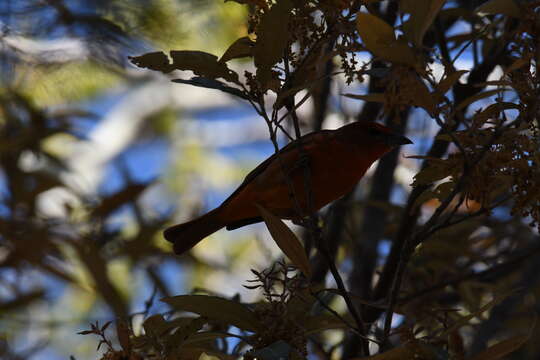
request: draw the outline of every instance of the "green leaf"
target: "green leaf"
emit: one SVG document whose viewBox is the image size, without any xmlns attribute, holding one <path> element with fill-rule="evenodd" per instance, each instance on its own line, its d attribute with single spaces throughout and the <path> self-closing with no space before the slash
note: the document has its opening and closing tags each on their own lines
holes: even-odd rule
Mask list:
<svg viewBox="0 0 540 360">
<path fill-rule="evenodd" d="M 257 77 L 260 83 L 265 87 L 267 83 L 272 79 L 271 70 L 274 65 L 282 60 L 285 50 L 289 42 L 290 34 L 288 27 L 293 6 L 291 0 L 280 0 L 267 11 L 263 15 L 257 30 L 257 39 L 253 51 L 255 65 L 257 68 Z"/>
<path fill-rule="evenodd" d="M 160 299 L 164 302 L 168 304 L 176 310 L 192 312 L 208 318 L 215 321 L 219 321 L 233 325 L 239 328 L 251 331 L 257 331 L 259 324 L 254 313 L 245 306 L 237 302 L 216 296 L 196 295 L 181 295 Z"/>
<path fill-rule="evenodd" d="M 403 26 L 404 32 L 408 39 L 412 41 L 417 46 L 421 46 L 425 33 L 429 28 L 442 7 L 446 0 L 424 0 L 420 6 L 417 0 L 400 0 L 400 6 L 401 10 L 410 14 L 410 18 Z"/>
<path fill-rule="evenodd" d="M 488 1 L 476 8 L 475 12 L 480 15 L 493 14 L 501 14 L 513 17 L 520 18 L 524 15 L 518 5 L 512 0 L 492 0 Z"/>
<path fill-rule="evenodd" d="M 282 220 L 274 215 L 259 204 L 255 204 L 265 222 L 272 237 L 278 246 L 293 263 L 294 265 L 298 267 L 308 279 L 311 275 L 311 268 L 304 248 L 294 233 L 286 226 Z"/>
<path fill-rule="evenodd" d="M 237 39 L 233 44 L 231 44 L 219 61 L 222 62 L 226 62 L 233 59 L 245 57 L 253 56 L 253 49 L 255 44 L 248 36 Z"/>
<path fill-rule="evenodd" d="M 173 82 L 192 85 L 194 86 L 206 88 L 219 90 L 225 92 L 243 99 L 248 100 L 249 98 L 242 90 L 228 86 L 221 82 L 217 80 L 200 77 L 195 77 L 188 80 L 180 79 L 176 79 L 172 80 Z"/>
<path fill-rule="evenodd" d="M 381 19 L 368 13 L 357 12 L 356 25 L 358 32 L 364 43 L 366 48 L 376 56 L 380 58 L 391 62 L 405 64 L 413 66 L 416 64 L 416 59 L 413 51 L 403 39 L 396 39 L 393 27 L 389 25 Z"/>
</svg>

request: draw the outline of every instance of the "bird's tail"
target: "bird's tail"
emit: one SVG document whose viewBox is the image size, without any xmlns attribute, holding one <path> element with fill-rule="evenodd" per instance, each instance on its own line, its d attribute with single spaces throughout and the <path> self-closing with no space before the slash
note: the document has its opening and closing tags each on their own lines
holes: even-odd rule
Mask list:
<svg viewBox="0 0 540 360">
<path fill-rule="evenodd" d="M 208 236 L 224 227 L 226 224 L 220 219 L 219 215 L 218 208 L 200 217 L 188 222 L 180 224 L 167 228 L 164 232 L 164 236 L 166 240 L 174 244 L 174 252 L 177 254 L 181 254 L 187 251 Z"/>
</svg>

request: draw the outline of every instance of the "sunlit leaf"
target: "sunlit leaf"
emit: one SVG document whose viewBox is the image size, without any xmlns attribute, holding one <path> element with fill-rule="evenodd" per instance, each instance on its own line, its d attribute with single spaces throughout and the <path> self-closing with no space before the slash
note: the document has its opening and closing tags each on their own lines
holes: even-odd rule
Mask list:
<svg viewBox="0 0 540 360">
<path fill-rule="evenodd" d="M 296 236 L 283 222 L 283 221 L 274 215 L 259 204 L 255 204 L 265 222 L 272 237 L 278 246 L 293 263 L 296 266 L 303 272 L 305 276 L 309 278 L 311 275 L 311 268 L 304 248 Z"/>
</svg>

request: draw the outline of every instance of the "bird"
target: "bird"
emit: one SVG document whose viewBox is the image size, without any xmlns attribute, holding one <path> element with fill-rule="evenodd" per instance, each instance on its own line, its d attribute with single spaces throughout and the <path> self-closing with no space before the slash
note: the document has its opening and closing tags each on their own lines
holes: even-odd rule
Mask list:
<svg viewBox="0 0 540 360">
<path fill-rule="evenodd" d="M 300 222 L 302 217 L 313 213 L 351 191 L 375 161 L 394 148 L 401 145 L 412 144 L 411 140 L 376 122 L 358 121 L 343 126 L 334 130 L 323 130 L 312 132 L 293 141 L 265 160 L 249 173 L 235 191 L 218 207 L 193 220 L 169 227 L 164 232 L 165 239 L 173 244 L 173 249 L 176 254 L 183 254 L 207 237 L 221 229 L 233 230 L 251 224 L 263 221 L 259 210 L 259 206 L 264 208 L 279 218 Z"/>
</svg>

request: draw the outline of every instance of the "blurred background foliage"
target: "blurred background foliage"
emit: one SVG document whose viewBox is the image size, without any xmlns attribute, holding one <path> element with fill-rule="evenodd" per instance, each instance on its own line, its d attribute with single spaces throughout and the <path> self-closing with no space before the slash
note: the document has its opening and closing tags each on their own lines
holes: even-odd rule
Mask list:
<svg viewBox="0 0 540 360">
<path fill-rule="evenodd" d="M 172 256 L 160 233 L 178 205 L 190 209 L 206 188 L 201 184 L 189 199 L 178 201 L 177 192 L 190 192 L 203 170 L 211 172 L 209 163 L 229 169 L 229 178 L 214 177 L 213 186 L 226 188 L 240 177 L 243 169 L 231 166 L 232 160 L 222 164 L 211 142 L 198 143 L 196 133 L 205 131 L 195 121 L 219 119 L 221 112 L 237 105 L 225 96 L 208 97 L 204 92 L 191 93 L 187 99 L 183 97 L 187 89 L 175 89 L 168 79 L 139 71 L 127 64 L 127 56 L 154 49 L 199 48 L 212 52 L 223 52 L 228 43 L 245 33 L 246 10 L 241 6 L 206 0 L 77 1 L 49 0 L 45 1 L 8 0 L 0 2 L 0 125 L 1 129 L 0 226 L 0 358 L 95 358 L 96 340 L 76 334 L 92 321 L 102 321 L 148 310 L 146 303 L 156 291 L 161 296 L 186 291 L 196 284 L 206 287 L 205 271 L 194 273 L 181 264 L 190 260 Z M 192 180 L 176 181 L 183 174 L 191 174 Z M 184 121 L 194 126 L 187 130 L 177 124 Z M 187 132 L 191 142 L 176 141 Z M 206 262 L 197 261 L 200 268 L 209 268 Z"/>
<path fill-rule="evenodd" d="M 5 359 L 99 358 L 95 350 L 100 338 L 76 334 L 90 327 L 88 334 L 110 333 L 99 351 L 126 346 L 125 334 L 150 342 L 153 329 L 173 324 L 191 337 L 204 325 L 174 317 L 160 298 L 197 291 L 252 303 L 279 287 L 283 301 L 264 308 L 267 331 L 277 324 L 284 304 L 296 316 L 322 310 L 324 304 L 345 315 L 348 309 L 335 290 L 335 280 L 321 255 L 312 250 L 313 281 L 333 289 L 321 292 L 322 301 L 307 309 L 290 300 L 304 295 L 283 264 L 276 268 L 281 280 L 266 281 L 276 273 L 260 272 L 282 257 L 262 224 L 216 234 L 183 257 L 174 256 L 160 233 L 168 225 L 191 218 L 219 204 L 257 163 L 273 152 L 266 123 L 245 103 L 219 91 L 172 83 L 167 75 L 135 68 L 127 58 L 154 51 L 199 50 L 221 56 L 233 41 L 248 34 L 272 2 L 260 0 L 3 0 L 0 4 L 0 354 Z M 423 31 L 405 24 L 417 12 L 412 1 L 364 1 L 324 0 L 297 2 L 296 29 L 314 37 L 299 38 L 294 54 L 316 48 L 321 54 L 311 71 L 323 71 L 321 86 L 308 91 L 312 98 L 297 111 L 302 131 L 337 127 L 348 121 L 380 120 L 413 138 L 416 145 L 404 151 L 408 158 L 395 151 L 374 166 L 358 189 L 322 212 L 331 254 L 374 337 L 382 338 L 388 299 L 395 299 L 393 340 L 371 349 L 395 351 L 386 358 L 414 357 L 410 345 L 422 345 L 425 358 L 464 359 L 511 335 L 514 342 L 493 352 L 505 354 L 518 349 L 513 358 L 536 358 L 540 349 L 535 341 L 520 347 L 529 338 L 538 338 L 538 261 L 538 230 L 528 224 L 538 219 L 538 193 L 534 179 L 538 140 L 536 61 L 534 55 L 539 3 L 532 1 L 447 1 L 423 36 L 411 39 L 405 49 L 417 51 L 418 64 L 397 56 L 371 37 L 391 33 L 390 47 L 400 45 L 393 35 Z M 306 346 L 316 358 L 356 358 L 361 352 L 357 336 L 340 329 L 309 335 L 309 347 L 301 341 L 284 346 Z M 365 16 L 359 26 L 343 26 L 326 54 L 315 40 L 325 22 L 356 14 L 362 4 L 391 27 L 363 25 L 374 19 Z M 205 347 L 237 354 L 234 341 L 211 338 Z M 237 59 L 228 65 L 240 74 L 255 69 L 249 60 Z M 391 284 L 402 261 L 408 265 L 397 294 Z M 463 170 L 466 155 L 489 154 L 473 163 L 474 173 Z M 335 321 L 311 324 L 313 332 L 343 327 Z M 505 134 L 498 142 L 483 142 L 494 128 Z M 121 318 L 115 333 L 100 327 Z M 309 249 L 312 245 L 305 231 L 296 229 Z M 279 341 L 264 349 L 283 351 Z M 256 290 L 244 288 L 256 276 Z M 484 3 L 487 16 L 474 11 Z M 120 325 L 129 318 L 129 332 Z M 515 129 L 508 125 L 517 121 L 523 126 Z M 442 203 L 446 211 L 434 217 Z"/>
</svg>

